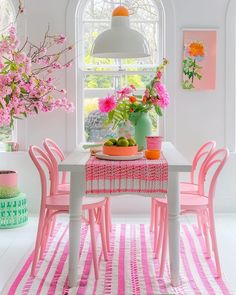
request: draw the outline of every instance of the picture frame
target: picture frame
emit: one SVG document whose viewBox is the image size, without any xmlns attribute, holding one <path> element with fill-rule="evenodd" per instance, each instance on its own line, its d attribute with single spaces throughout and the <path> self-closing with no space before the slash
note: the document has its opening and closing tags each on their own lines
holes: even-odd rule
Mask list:
<svg viewBox="0 0 236 295">
<path fill-rule="evenodd" d="M 216 65 L 217 43 L 217 28 L 182 28 L 183 36 L 183 48 L 182 71 L 182 88 L 186 90 L 198 90 L 202 91 L 209 90 L 214 90 L 216 87 Z"/>
</svg>

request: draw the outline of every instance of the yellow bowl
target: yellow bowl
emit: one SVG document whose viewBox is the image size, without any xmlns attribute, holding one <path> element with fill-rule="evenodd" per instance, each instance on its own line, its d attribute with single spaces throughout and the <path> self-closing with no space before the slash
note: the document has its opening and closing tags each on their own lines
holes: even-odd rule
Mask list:
<svg viewBox="0 0 236 295">
<path fill-rule="evenodd" d="M 138 152 L 138 147 L 137 145 L 135 146 L 124 147 L 116 146 L 103 146 L 103 154 L 109 155 L 112 156 L 129 156 L 136 155 Z"/>
</svg>

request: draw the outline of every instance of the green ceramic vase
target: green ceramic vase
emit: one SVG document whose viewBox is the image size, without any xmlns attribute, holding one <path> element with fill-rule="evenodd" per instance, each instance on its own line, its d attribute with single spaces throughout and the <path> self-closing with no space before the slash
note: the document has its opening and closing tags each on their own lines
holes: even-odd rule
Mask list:
<svg viewBox="0 0 236 295">
<path fill-rule="evenodd" d="M 138 114 L 135 124 L 135 138 L 138 145 L 139 150 L 146 149 L 146 136 L 148 136 L 152 135 L 152 122 L 148 113 L 146 112 L 140 112 L 142 113 Z"/>
</svg>

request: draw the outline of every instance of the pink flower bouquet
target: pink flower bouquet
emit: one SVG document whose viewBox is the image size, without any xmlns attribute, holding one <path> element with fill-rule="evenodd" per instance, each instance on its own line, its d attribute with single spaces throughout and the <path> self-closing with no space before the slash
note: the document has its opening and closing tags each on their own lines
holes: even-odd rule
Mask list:
<svg viewBox="0 0 236 295">
<path fill-rule="evenodd" d="M 162 116 L 162 109 L 166 108 L 169 104 L 169 95 L 165 86 L 161 81 L 163 71 L 168 62 L 165 58 L 162 63 L 156 70 L 156 75 L 147 86 L 143 96 L 135 95 L 135 87 L 131 85 L 115 92 L 115 93 L 104 98 L 99 99 L 99 108 L 100 112 L 104 113 L 108 113 L 108 118 L 105 123 L 108 124 L 113 124 L 114 130 L 121 122 L 129 120 L 134 124 L 140 112 L 148 112 L 153 109 L 154 109 L 157 115 Z"/>
<path fill-rule="evenodd" d="M 48 112 L 58 109 L 69 111 L 73 111 L 73 104 L 65 99 L 66 90 L 57 88 L 53 74 L 56 71 L 69 67 L 72 61 L 61 63 L 60 60 L 63 54 L 72 49 L 71 46 L 65 48 L 55 49 L 57 47 L 64 44 L 65 40 L 65 36 L 61 35 L 57 36 L 51 36 L 47 30 L 42 43 L 38 46 L 33 44 L 27 40 L 21 48 L 16 35 L 16 28 L 12 26 L 6 36 L 1 36 L 0 43 L 0 127 L 5 126 L 13 126 L 15 118 L 23 118 L 38 113 L 39 111 Z"/>
</svg>

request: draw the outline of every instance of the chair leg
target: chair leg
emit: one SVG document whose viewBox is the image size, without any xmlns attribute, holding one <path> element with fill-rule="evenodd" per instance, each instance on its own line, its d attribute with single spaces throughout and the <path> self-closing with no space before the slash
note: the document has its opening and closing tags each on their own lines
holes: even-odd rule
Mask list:
<svg viewBox="0 0 236 295">
<path fill-rule="evenodd" d="M 98 266 L 97 259 L 96 246 L 95 231 L 95 227 L 94 216 L 93 209 L 90 209 L 89 212 L 89 221 L 90 229 L 91 239 L 91 243 L 93 258 L 94 270 L 96 281 L 99 277 Z"/>
<path fill-rule="evenodd" d="M 112 232 L 112 222 L 111 213 L 110 202 L 110 198 L 108 197 L 106 198 L 105 213 L 106 223 L 108 226 L 110 232 Z"/>
<path fill-rule="evenodd" d="M 44 224 L 45 224 L 42 235 L 42 239 L 40 252 L 39 259 L 41 260 L 43 258 L 43 254 L 45 250 L 46 244 L 47 244 L 48 238 L 50 234 L 52 223 L 50 219 L 49 221 L 49 210 L 47 210 L 47 212 L 45 216 Z"/>
<path fill-rule="evenodd" d="M 107 251 L 110 252 L 110 229 L 111 227 L 110 218 L 109 214 L 110 216 L 110 208 L 107 206 L 109 206 L 106 202 L 105 209 L 105 227 L 106 235 Z"/>
<path fill-rule="evenodd" d="M 153 243 L 154 241 L 153 247 L 153 251 L 156 252 L 158 240 L 158 235 L 159 233 L 158 228 L 160 231 L 159 216 L 159 207 L 158 205 L 154 203 L 154 208 L 153 212 L 154 216 L 154 236 Z"/>
<path fill-rule="evenodd" d="M 150 232 L 153 232 L 154 229 L 153 229 L 155 225 L 155 201 L 153 198 L 151 201 L 151 210 L 150 225 Z"/>
<path fill-rule="evenodd" d="M 162 277 L 163 277 L 165 265 L 166 260 L 167 246 L 168 229 L 168 225 L 167 212 L 167 208 L 166 208 L 162 210 L 164 210 L 163 217 L 164 230 L 163 237 L 162 248 L 161 263 L 160 268 L 160 272 L 159 276 Z"/>
<path fill-rule="evenodd" d="M 44 208 L 42 209 L 41 207 L 40 211 L 40 215 L 39 218 L 37 234 L 35 248 L 34 252 L 34 256 L 31 269 L 31 276 L 35 276 L 35 270 L 39 255 L 39 253 L 41 245 L 42 239 L 42 235 L 44 227 L 44 223 L 45 215 Z"/>
<path fill-rule="evenodd" d="M 214 253 L 216 266 L 217 273 L 217 277 L 221 277 L 221 269 L 219 255 L 218 251 L 216 235 L 215 226 L 214 213 L 210 209 L 209 216 L 210 233 L 211 235 L 212 245 Z"/>
<path fill-rule="evenodd" d="M 206 252 L 205 256 L 206 258 L 210 258 L 211 256 L 210 246 L 209 242 L 208 229 L 208 222 L 207 217 L 205 212 L 204 212 L 201 217 L 202 221 L 202 226 L 204 235 L 205 243 L 205 248 Z"/>
<path fill-rule="evenodd" d="M 104 212 L 105 214 L 104 206 L 103 208 L 102 206 L 101 211 L 100 228 L 102 244 L 104 258 L 106 262 L 108 260 L 107 253 L 107 246 L 109 243 L 106 236 L 105 219 Z"/>
<path fill-rule="evenodd" d="M 155 250 L 155 257 L 153 258 L 158 258 L 159 256 L 163 241 L 164 230 L 165 226 L 164 212 L 165 208 L 164 210 L 161 206 L 160 208 L 159 223 L 159 232 L 156 238 L 157 240 Z"/>
<path fill-rule="evenodd" d="M 54 231 L 56 220 L 56 216 L 53 216 L 52 218 L 52 222 L 50 232 L 50 236 L 52 237 Z"/>
<path fill-rule="evenodd" d="M 202 229 L 201 224 L 202 226 L 202 219 L 201 221 L 202 216 L 198 214 L 197 213 L 197 218 L 198 228 L 197 235 L 200 235 L 198 236 L 202 235 Z"/>
<path fill-rule="evenodd" d="M 105 223 L 106 235 L 107 247 L 107 251 L 110 252 L 110 233 L 112 230 L 111 214 L 110 207 L 110 199 L 108 198 L 106 199 L 105 210 Z"/>
</svg>

